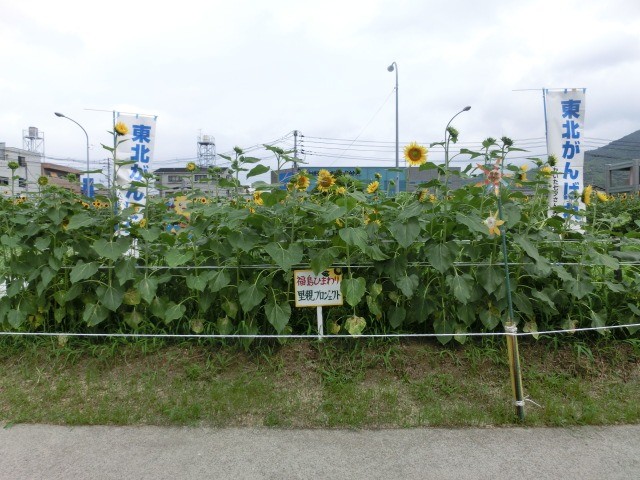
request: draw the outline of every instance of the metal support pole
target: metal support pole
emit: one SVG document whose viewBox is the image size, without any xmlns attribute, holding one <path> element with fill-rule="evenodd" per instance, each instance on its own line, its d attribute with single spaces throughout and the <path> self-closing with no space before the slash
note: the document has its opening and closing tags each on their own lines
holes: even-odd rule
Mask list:
<svg viewBox="0 0 640 480">
<path fill-rule="evenodd" d="M 67 119 L 71 121 L 80 127 L 84 133 L 86 138 L 86 186 L 85 195 L 90 196 L 90 187 L 89 183 L 90 177 L 89 170 L 90 172 L 89 153 L 89 148 L 90 150 L 88 133 L 86 131 L 79 123 L 71 118 L 66 116 L 63 114 L 58 112 L 54 112 L 56 116 Z"/>
<path fill-rule="evenodd" d="M 395 168 L 399 170 L 399 114 L 398 91 L 398 69 L 397 64 L 395 61 L 386 69 L 390 72 L 395 71 Z M 400 178 L 399 171 L 396 171 L 396 185 L 395 187 L 396 195 L 398 195 L 400 190 Z"/>
</svg>

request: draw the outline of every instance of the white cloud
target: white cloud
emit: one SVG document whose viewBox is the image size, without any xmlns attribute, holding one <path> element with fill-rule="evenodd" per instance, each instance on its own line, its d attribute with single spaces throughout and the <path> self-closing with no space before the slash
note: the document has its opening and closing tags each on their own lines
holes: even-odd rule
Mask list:
<svg viewBox="0 0 640 480">
<path fill-rule="evenodd" d="M 158 160 L 195 157 L 198 131 L 217 137 L 218 151 L 277 139 L 295 128 L 310 136 L 393 142 L 395 134 L 394 75 L 385 69 L 393 60 L 398 63 L 401 141 L 438 141 L 449 118 L 467 104 L 473 108 L 455 120 L 463 141 L 479 141 L 488 136 L 510 135 L 515 140 L 544 136 L 541 91 L 513 91 L 546 87 L 587 87 L 587 135 L 599 138 L 618 138 L 640 128 L 635 122 L 637 60 L 640 47 L 640 7 L 623 0 L 613 2 L 532 0 L 522 2 L 455 0 L 399 0 L 306 2 L 279 0 L 266 3 L 253 0 L 161 2 L 93 3 L 91 9 L 81 0 L 15 2 L 1 8 L 0 29 L 3 104 L 0 119 L 1 140 L 20 147 L 22 130 L 32 125 L 46 132 L 47 155 L 83 158 L 81 133 L 52 115 L 60 110 L 83 124 L 91 136 L 93 159 L 105 157 L 98 144 L 107 142 L 112 109 L 158 114 Z"/>
</svg>

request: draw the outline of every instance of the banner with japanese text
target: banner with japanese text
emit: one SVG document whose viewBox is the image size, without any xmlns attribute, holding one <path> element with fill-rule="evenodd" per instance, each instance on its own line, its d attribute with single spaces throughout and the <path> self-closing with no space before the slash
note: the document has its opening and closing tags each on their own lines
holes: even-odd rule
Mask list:
<svg viewBox="0 0 640 480">
<path fill-rule="evenodd" d="M 584 131 L 585 111 L 585 89 L 565 89 L 563 90 L 544 90 L 545 109 L 547 132 L 547 145 L 548 155 L 556 158 L 556 164 L 553 168 L 557 173 L 551 176 L 550 184 L 549 207 L 561 206 L 576 211 L 582 210 L 586 207 L 580 198 L 585 186 L 583 177 L 584 169 L 584 153 L 581 147 L 581 143 Z M 576 215 L 573 219 L 578 220 L 580 216 Z M 569 217 L 569 213 L 564 216 Z"/>
<path fill-rule="evenodd" d="M 129 218 L 130 223 L 140 223 L 144 217 L 144 209 L 148 192 L 148 181 L 143 174 L 152 173 L 152 161 L 154 150 L 156 123 L 157 117 L 138 115 L 127 115 L 117 114 L 116 123 L 122 122 L 126 125 L 128 134 L 118 137 L 118 144 L 116 150 L 115 183 L 116 185 L 119 209 L 123 210 L 130 207 L 134 207 L 135 211 Z M 126 230 L 126 224 L 120 228 Z"/>
</svg>

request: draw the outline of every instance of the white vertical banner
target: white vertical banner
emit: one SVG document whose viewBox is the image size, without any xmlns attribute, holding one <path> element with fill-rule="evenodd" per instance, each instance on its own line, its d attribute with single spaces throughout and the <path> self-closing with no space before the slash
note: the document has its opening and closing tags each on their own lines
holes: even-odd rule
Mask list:
<svg viewBox="0 0 640 480">
<path fill-rule="evenodd" d="M 121 122 L 125 124 L 128 131 L 126 135 L 117 137 L 119 142 L 116 151 L 115 182 L 117 189 L 118 207 L 121 211 L 132 206 L 136 207 L 136 212 L 129 217 L 131 222 L 138 223 L 143 219 L 144 215 L 143 209 L 146 204 L 147 189 L 140 184 L 148 182 L 143 175 L 152 172 L 152 161 L 154 150 L 156 126 L 157 117 L 151 116 L 117 114 L 116 123 Z"/>
<path fill-rule="evenodd" d="M 551 186 L 549 200 L 549 207 L 561 206 L 576 211 L 582 210 L 586 207 L 580 198 L 585 187 L 584 182 L 584 153 L 581 145 L 584 131 L 585 111 L 585 89 L 566 89 L 562 90 L 544 91 L 548 154 L 554 156 L 557 162 L 554 168 L 558 173 L 550 177 Z M 578 220 L 580 216 L 576 215 L 572 219 Z M 569 217 L 569 213 L 564 216 Z"/>
</svg>

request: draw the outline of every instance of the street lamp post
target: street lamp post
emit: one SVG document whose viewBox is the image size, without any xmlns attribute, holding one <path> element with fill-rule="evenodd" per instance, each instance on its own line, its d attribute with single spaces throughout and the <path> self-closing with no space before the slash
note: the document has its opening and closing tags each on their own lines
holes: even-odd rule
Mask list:
<svg viewBox="0 0 640 480">
<path fill-rule="evenodd" d="M 63 114 L 58 112 L 54 112 L 57 117 L 65 118 L 71 121 L 80 127 L 84 133 L 86 137 L 86 165 L 87 169 L 86 176 L 85 195 L 90 197 L 90 187 L 89 172 L 90 168 L 89 159 L 89 138 L 87 133 L 85 129 L 78 122 L 67 116 Z"/>
<path fill-rule="evenodd" d="M 470 110 L 472 106 L 466 106 L 452 117 L 447 124 L 445 128 L 445 140 L 444 144 L 445 154 L 445 197 L 448 191 L 449 167 L 449 144 L 451 137 L 451 133 L 449 132 L 449 128 L 452 122 L 456 117 L 462 113 Z"/>
<path fill-rule="evenodd" d="M 397 64 L 394 60 L 394 62 L 386 68 L 390 72 L 395 71 L 395 156 L 395 168 L 399 170 L 399 118 L 398 95 L 398 69 Z M 398 171 L 396 171 L 396 195 L 398 195 L 400 187 L 400 177 Z"/>
</svg>

